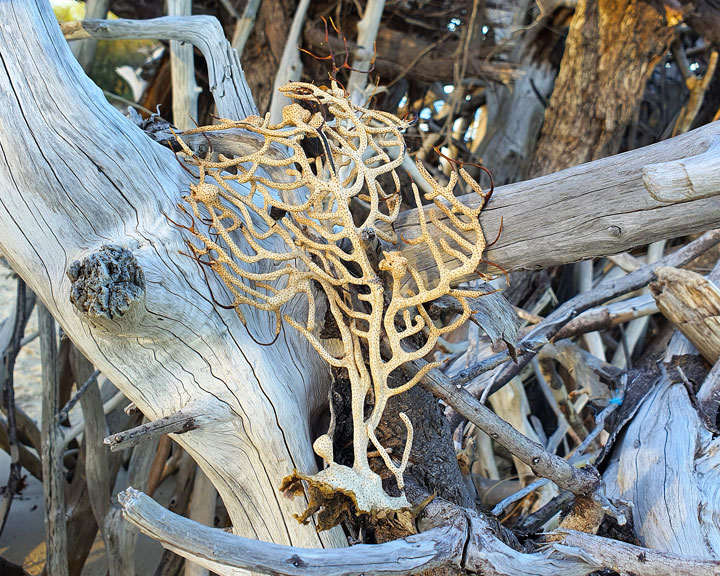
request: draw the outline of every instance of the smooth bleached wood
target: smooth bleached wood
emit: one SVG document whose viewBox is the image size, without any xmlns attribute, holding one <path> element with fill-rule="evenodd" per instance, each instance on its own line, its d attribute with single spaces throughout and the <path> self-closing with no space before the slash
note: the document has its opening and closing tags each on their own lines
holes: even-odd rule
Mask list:
<svg viewBox="0 0 720 576">
<path fill-rule="evenodd" d="M 170 54 L 172 85 L 172 97 L 173 121 L 174 125 L 183 130 L 191 128 L 198 117 L 198 98 L 201 91 L 195 80 L 194 51 L 193 46 L 173 39 L 170 43 Z M 168 16 L 191 16 L 191 0 L 168 0 Z"/>
<path fill-rule="evenodd" d="M 22 35 L 0 35 L 0 149 L 0 246 L 8 261 L 38 295 L 78 347 L 152 421 L 174 413 L 198 401 L 214 416 L 214 422 L 176 437 L 178 442 L 194 457 L 219 491 L 237 532 L 255 538 L 304 546 L 343 546 L 346 540 L 339 530 L 316 535 L 313 524 L 301 527 L 291 514 L 304 510 L 303 498 L 284 499 L 277 489 L 281 479 L 296 469 L 311 472 L 316 469 L 310 427 L 314 414 L 326 400 L 329 371 L 302 337 L 287 330 L 271 348 L 256 345 L 233 311 L 223 311 L 213 304 L 203 275 L 192 260 L 178 253 L 184 248 L 182 232 L 168 221 L 166 214 L 178 217 L 176 205 L 189 186 L 190 177 L 179 165 L 172 152 L 153 142 L 107 104 L 100 90 L 87 78 L 71 54 L 48 5 L 40 0 L 32 2 L 16 0 L 0 3 L 0 20 L 8 30 L 24 30 Z M 102 316 L 103 308 L 84 298 L 96 317 L 79 310 L 70 301 L 72 282 L 66 274 L 74 262 L 103 252 L 103 245 L 117 245 L 132 254 L 145 280 L 128 301 L 119 301 Z M 272 341 L 273 318 L 250 309 L 246 312 L 252 336 L 263 341 Z M 226 68 L 225 107 L 252 112 L 251 101 L 243 101 L 230 66 Z M 211 278 L 215 295 L 224 297 L 223 287 Z M 201 29 L 196 40 L 209 52 L 215 49 L 202 39 Z M 193 32 L 192 27 L 176 33 L 185 38 Z"/>
<path fill-rule="evenodd" d="M 68 40 L 89 38 L 102 39 L 145 39 L 166 40 L 191 43 L 201 51 L 207 63 L 210 86 L 220 115 L 232 119 L 240 119 L 258 113 L 246 82 L 237 54 L 225 37 L 221 26 L 215 17 L 205 16 L 182 17 L 177 16 L 143 20 L 86 20 L 62 24 L 63 33 Z"/>
</svg>

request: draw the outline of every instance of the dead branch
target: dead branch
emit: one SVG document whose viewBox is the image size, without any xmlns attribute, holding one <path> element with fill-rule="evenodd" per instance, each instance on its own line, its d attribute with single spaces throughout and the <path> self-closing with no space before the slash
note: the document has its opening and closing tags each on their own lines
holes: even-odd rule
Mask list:
<svg viewBox="0 0 720 576">
<path fill-rule="evenodd" d="M 705 177 L 694 181 L 672 179 L 678 193 L 674 199 L 654 199 L 645 184 L 645 167 L 677 161 L 679 167 L 688 163 L 702 166 L 705 173 L 715 181 L 720 163 L 712 159 L 720 150 L 713 147 L 720 134 L 720 125 L 714 123 L 664 142 L 608 158 L 591 162 L 532 180 L 498 187 L 481 216 L 481 224 L 490 238 L 497 232 L 503 219 L 503 230 L 497 243 L 487 251 L 486 259 L 507 269 L 540 268 L 621 252 L 636 246 L 714 228 L 720 220 L 720 201 L 707 194 L 717 193 L 720 187 L 713 187 Z M 394 229 L 410 241 L 417 233 L 417 214 L 414 209 L 400 214 Z M 432 266 L 427 256 L 413 246 L 405 246 L 402 255 L 425 273 L 432 274 Z M 712 148 L 712 153 L 693 160 L 694 156 L 708 152 Z M 469 198 L 463 198 L 463 202 L 474 202 Z"/>
<path fill-rule="evenodd" d="M 202 53 L 207 63 L 211 88 L 220 116 L 239 119 L 258 113 L 246 83 L 237 55 L 225 38 L 222 28 L 215 18 L 207 16 L 193 16 L 191 17 L 165 17 L 147 20 L 86 20 L 67 23 L 60 25 L 67 40 L 90 38 L 103 39 L 151 39 L 187 42 L 197 47 Z"/>
<path fill-rule="evenodd" d="M 203 526 L 168 511 L 144 494 L 130 487 L 119 496 L 125 517 L 143 532 L 158 540 L 167 548 L 204 566 L 222 576 L 236 576 L 242 569 L 261 573 L 294 576 L 322 575 L 327 576 L 393 575 L 402 576 L 445 566 L 452 566 L 468 572 L 496 576 L 511 574 L 521 576 L 581 576 L 607 567 L 622 573 L 632 573 L 656 576 L 715 576 L 720 569 L 720 562 L 670 554 L 568 530 L 558 531 L 559 540 L 547 545 L 547 552 L 522 553 L 499 539 L 495 531 L 483 516 L 472 511 L 456 508 L 449 514 L 452 519 L 449 523 L 409 537 L 377 545 L 357 545 L 343 550 L 321 550 L 279 545 L 235 536 L 220 530 Z"/>
</svg>

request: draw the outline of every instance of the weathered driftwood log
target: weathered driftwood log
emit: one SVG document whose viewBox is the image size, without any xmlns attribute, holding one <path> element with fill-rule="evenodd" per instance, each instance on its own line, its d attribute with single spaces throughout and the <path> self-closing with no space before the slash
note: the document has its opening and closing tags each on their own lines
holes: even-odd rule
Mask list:
<svg viewBox="0 0 720 576">
<path fill-rule="evenodd" d="M 75 62 L 47 4 L 40 2 L 6 2 L 0 8 L 5 27 L 28 31 L 22 35 L 0 34 L 0 48 L 4 64 L 0 77 L 2 98 L 0 243 L 8 260 L 47 306 L 79 348 L 153 421 L 199 401 L 213 421 L 176 438 L 201 465 L 223 498 L 237 532 L 253 537 L 305 546 L 342 545 L 345 539 L 333 531 L 318 535 L 311 527 L 300 526 L 291 514 L 302 512 L 303 503 L 282 498 L 277 489 L 280 479 L 296 468 L 311 471 L 316 467 L 311 447 L 313 412 L 325 401 L 328 370 L 302 338 L 287 334 L 272 347 L 257 347 L 234 313 L 219 310 L 212 304 L 205 281 L 192 260 L 178 254 L 184 243 L 180 231 L 166 219 L 191 181 L 170 150 L 159 146 L 111 108 Z M 253 111 L 252 102 L 241 99 L 237 76 L 228 76 L 223 94 L 239 113 Z M 251 312 L 248 319 L 254 337 L 270 341 L 271 319 Z M 217 282 L 212 288 L 219 295 L 223 289 Z M 110 242 L 123 248 L 102 248 Z"/>
<path fill-rule="evenodd" d="M 498 241 L 486 254 L 487 259 L 507 269 L 538 268 L 621 252 L 635 246 L 716 227 L 720 219 L 720 187 L 716 183 L 720 169 L 720 151 L 715 144 L 720 137 L 720 124 L 714 123 L 664 142 L 608 158 L 591 162 L 532 180 L 499 187 L 480 218 L 487 236 L 493 239 L 503 222 L 503 228 Z M 402 213 L 394 228 L 408 240 L 416 235 L 417 213 L 413 210 Z M 653 189 L 673 186 L 676 196 L 656 200 L 647 185 L 646 166 L 652 166 Z M 408 245 L 402 254 L 421 267 L 428 257 Z M 674 174 L 681 171 L 686 164 L 693 166 L 692 180 L 677 178 Z M 666 175 L 659 168 L 666 163 L 673 171 Z M 471 204 L 475 200 L 462 199 Z M 696 169 L 700 163 L 704 170 Z"/>
<path fill-rule="evenodd" d="M 614 449 L 614 455 L 603 477 L 607 485 L 608 495 L 632 501 L 635 533 L 642 544 L 656 549 L 679 554 L 691 554 L 709 558 L 720 558 L 720 536 L 717 519 L 720 515 L 720 452 L 717 439 L 707 430 L 691 400 L 678 367 L 681 362 L 677 357 L 693 352 L 693 347 L 681 334 L 676 333 L 668 348 L 661 375 L 652 387 Z"/>
<path fill-rule="evenodd" d="M 558 540 L 548 544 L 546 552 L 522 553 L 497 537 L 496 532 L 482 515 L 469 510 L 451 509 L 449 513 L 433 512 L 436 520 L 446 514 L 443 526 L 431 527 L 420 534 L 378 545 L 357 545 L 345 550 L 314 550 L 278 545 L 235 536 L 220 530 L 206 527 L 170 512 L 142 493 L 130 488 L 119 497 L 129 521 L 169 549 L 204 566 L 222 576 L 237 576 L 247 570 L 265 574 L 296 576 L 354 576 L 367 575 L 402 576 L 424 572 L 434 568 L 451 566 L 469 573 L 491 576 L 554 576 L 558 574 L 580 576 L 605 568 L 624 573 L 652 576 L 714 576 L 720 571 L 720 562 L 687 555 L 671 554 L 569 530 L 557 531 Z"/>
<path fill-rule="evenodd" d="M 720 356 L 720 291 L 715 283 L 692 271 L 668 267 L 657 267 L 656 272 L 657 279 L 649 286 L 660 310 L 698 349 L 707 361 L 714 364 Z"/>
</svg>

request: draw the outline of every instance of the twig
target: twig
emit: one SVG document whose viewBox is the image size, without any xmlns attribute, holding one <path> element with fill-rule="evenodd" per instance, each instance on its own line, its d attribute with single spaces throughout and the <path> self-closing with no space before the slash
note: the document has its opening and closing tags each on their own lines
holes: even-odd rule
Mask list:
<svg viewBox="0 0 720 576">
<path fill-rule="evenodd" d="M 647 265 L 618 279 L 604 282 L 592 290 L 578 295 L 561 305 L 532 330 L 520 344 L 524 344 L 532 339 L 544 337 L 550 340 L 556 335 L 563 326 L 582 312 L 618 296 L 645 286 L 655 278 L 655 269 L 660 266 L 678 267 L 688 263 L 713 246 L 720 242 L 720 230 L 712 230 L 704 234 L 696 240 L 656 262 Z M 510 381 L 530 361 L 531 357 L 527 355 L 520 358 L 517 364 L 505 368 L 492 385 L 491 393 L 497 391 Z"/>
<path fill-rule="evenodd" d="M 103 404 L 103 412 L 106 416 L 122 405 L 127 399 L 123 392 L 119 391 Z M 82 421 L 68 429 L 63 430 L 63 443 L 66 448 L 69 445 L 71 441 L 84 432 L 86 422 Z"/>
<path fill-rule="evenodd" d="M 195 429 L 199 427 L 198 414 L 193 412 L 189 413 L 181 410 L 171 415 L 158 420 L 149 422 L 123 432 L 105 438 L 104 444 L 109 446 L 112 452 L 132 447 L 152 439 L 156 437 L 168 434 L 181 434 Z"/>
<path fill-rule="evenodd" d="M 87 389 L 93 382 L 96 382 L 100 372 L 99 370 L 95 370 L 87 380 L 83 383 L 81 387 L 77 389 L 76 393 L 65 405 L 56 417 L 56 421 L 60 424 L 66 421 L 71 410 L 80 399 Z"/>
<path fill-rule="evenodd" d="M 467 368 L 457 373 L 452 379 L 452 384 L 456 386 L 460 386 L 493 369 L 510 359 L 510 351 L 506 349 Z M 535 339 L 523 341 L 523 347 L 519 347 L 515 350 L 518 356 L 525 355 L 534 355 L 538 349 L 548 343 L 547 339 L 542 337 Z"/>
<path fill-rule="evenodd" d="M 17 282 L 16 311 L 12 337 L 4 354 L 3 405 L 7 413 L 8 433 L 8 441 L 11 459 L 9 476 L 2 502 L 0 504 L 0 535 L 2 534 L 12 501 L 21 484 L 20 446 L 18 440 L 15 413 L 14 380 L 14 368 L 17 356 L 21 348 L 21 343 L 27 321 L 26 314 L 26 286 L 23 280 L 19 276 Z"/>
<path fill-rule="evenodd" d="M 65 478 L 63 472 L 63 442 L 55 417 L 57 412 L 59 391 L 57 367 L 57 345 L 54 319 L 45 306 L 41 303 L 38 307 L 38 321 L 40 336 L 43 394 L 42 413 L 42 463 L 43 467 L 47 562 L 48 573 L 59 576 L 69 576 L 67 549 L 66 514 L 64 490 Z"/>
<path fill-rule="evenodd" d="M 554 336 L 555 341 L 572 337 L 586 332 L 605 329 L 627 322 L 633 319 L 655 314 L 659 312 L 656 304 L 651 294 L 648 293 L 622 301 L 609 304 L 591 309 L 579 315 L 568 323 Z"/>
<path fill-rule="evenodd" d="M 461 386 L 454 385 L 451 380 L 436 368 L 427 372 L 420 382 L 421 385 L 442 400 L 529 466 L 535 475 L 552 479 L 560 488 L 569 490 L 575 494 L 585 495 L 593 493 L 598 486 L 599 478 L 596 471 L 589 469 L 577 469 L 560 457 L 549 453 L 540 445 L 530 440 L 498 416 Z M 420 372 L 428 364 L 423 360 L 416 360 L 402 366 L 408 375 Z"/>
</svg>

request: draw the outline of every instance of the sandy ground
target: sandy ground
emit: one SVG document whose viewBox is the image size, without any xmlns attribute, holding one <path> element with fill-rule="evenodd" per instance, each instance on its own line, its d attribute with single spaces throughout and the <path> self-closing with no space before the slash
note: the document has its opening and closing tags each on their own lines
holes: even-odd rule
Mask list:
<svg viewBox="0 0 720 576">
<path fill-rule="evenodd" d="M 33 576 L 41 574 L 45 561 L 43 488 L 41 483 L 26 473 L 27 488 L 13 500 L 6 526 L 0 539 L 0 556 L 21 565 Z M 41 381 L 39 339 L 35 339 L 21 350 L 15 368 L 15 392 L 16 404 L 38 423 L 41 416 Z M 136 573 L 141 576 L 153 573 L 162 553 L 162 548 L 158 543 L 140 534 L 136 550 Z M 15 281 L 10 271 L 0 265 L 0 323 L 15 304 Z M 98 534 L 83 572 L 83 576 L 104 576 L 107 572 L 107 561 L 102 540 Z M 166 507 L 172 494 L 172 478 L 157 490 L 153 497 Z M 0 486 L 4 485 L 8 479 L 10 459 L 6 453 L 0 450 Z M 115 493 L 127 487 L 126 471 L 121 469 L 115 488 Z M 37 330 L 36 317 L 34 312 L 26 331 L 26 336 Z"/>
</svg>

